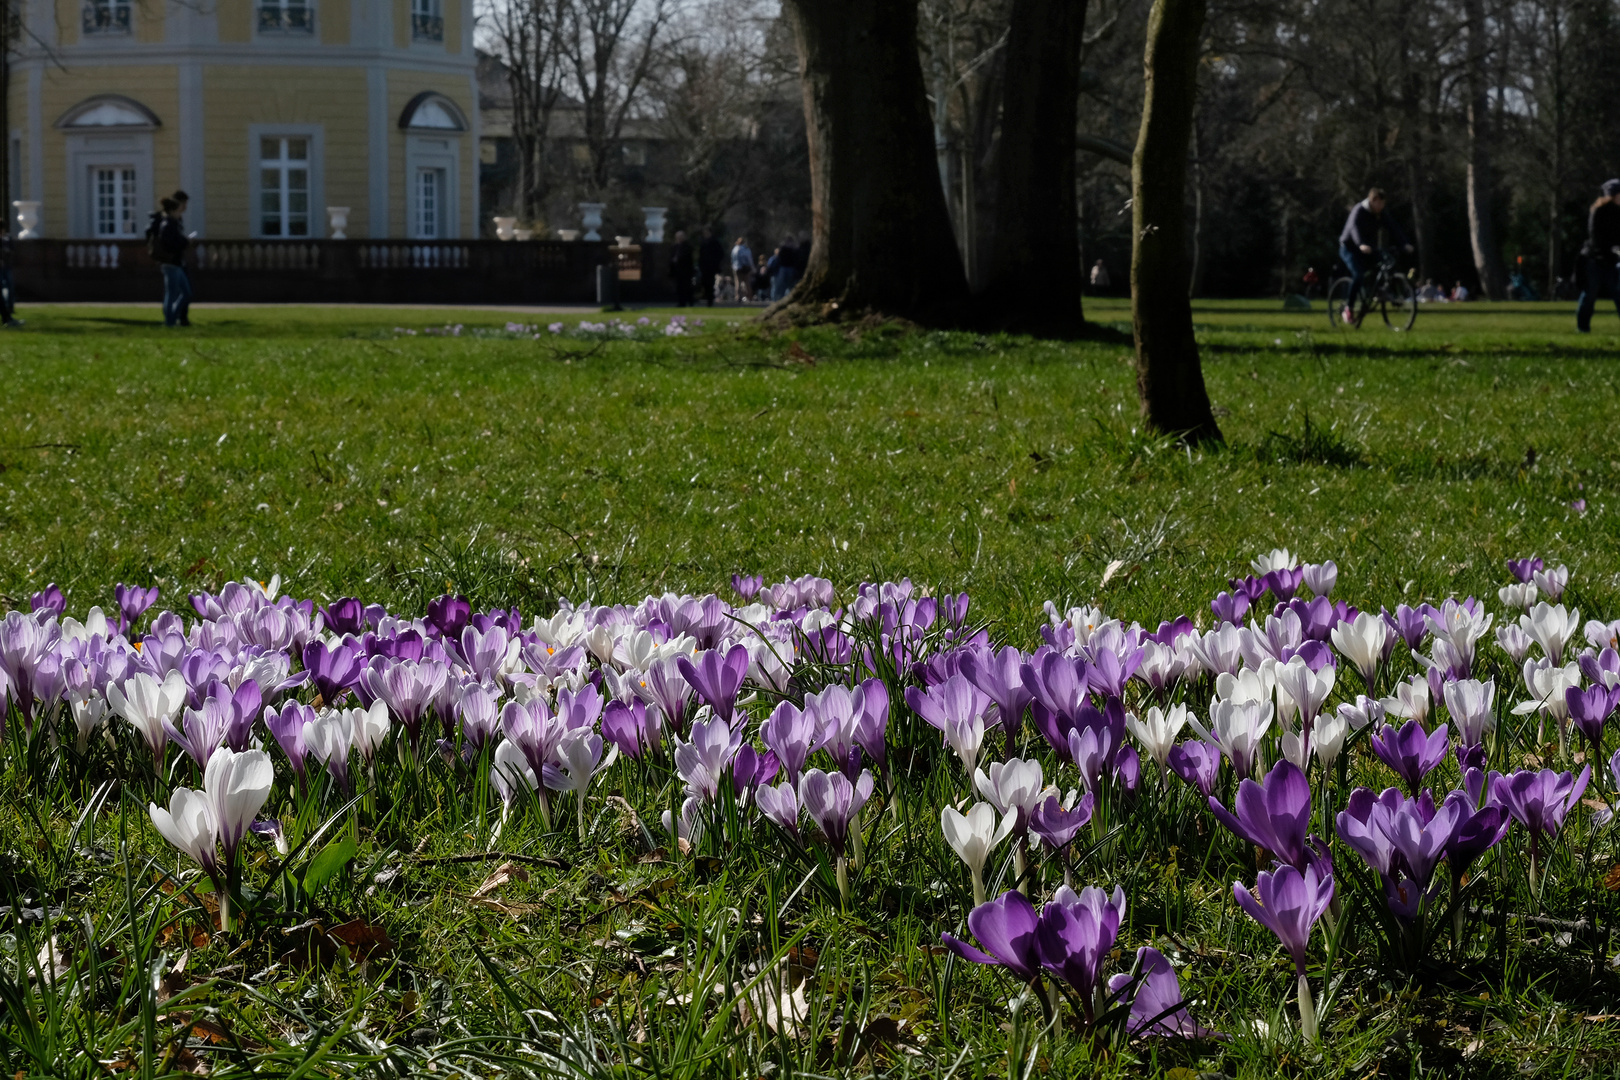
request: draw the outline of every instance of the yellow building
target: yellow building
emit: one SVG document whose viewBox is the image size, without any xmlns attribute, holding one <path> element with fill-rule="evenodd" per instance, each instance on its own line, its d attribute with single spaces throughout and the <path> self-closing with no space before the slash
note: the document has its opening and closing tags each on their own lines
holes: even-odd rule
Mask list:
<svg viewBox="0 0 1620 1080">
<path fill-rule="evenodd" d="M 39 236 L 69 238 L 139 238 L 159 198 L 181 188 L 191 196 L 185 227 L 210 238 L 320 238 L 332 235 L 330 208 L 347 208 L 348 237 L 450 239 L 478 236 L 478 130 L 472 0 L 19 0 L 25 27 L 12 67 L 7 124 L 12 199 L 40 202 Z"/>
</svg>

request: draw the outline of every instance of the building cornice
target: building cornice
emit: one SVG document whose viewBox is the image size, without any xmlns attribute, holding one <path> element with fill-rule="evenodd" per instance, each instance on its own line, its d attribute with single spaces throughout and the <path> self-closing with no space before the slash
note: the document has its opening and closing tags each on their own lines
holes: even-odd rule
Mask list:
<svg viewBox="0 0 1620 1080">
<path fill-rule="evenodd" d="M 397 70 L 464 75 L 476 68 L 476 57 L 457 54 L 436 55 L 418 50 L 319 45 L 283 46 L 259 42 L 186 45 L 133 43 L 114 46 L 76 45 L 53 50 L 23 49 L 13 58 L 12 65 L 20 70 L 39 65 L 55 69 L 96 66 L 145 67 L 192 62 L 253 67 L 359 67 L 378 65 Z"/>
</svg>

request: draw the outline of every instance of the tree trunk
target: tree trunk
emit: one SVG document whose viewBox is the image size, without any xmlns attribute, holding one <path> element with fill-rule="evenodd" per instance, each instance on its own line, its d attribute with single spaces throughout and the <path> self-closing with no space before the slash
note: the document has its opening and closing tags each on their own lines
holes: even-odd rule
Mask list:
<svg viewBox="0 0 1620 1080">
<path fill-rule="evenodd" d="M 1154 0 L 1148 21 L 1144 62 L 1145 92 L 1141 126 L 1132 164 L 1133 212 L 1132 307 L 1139 395 L 1147 426 L 1160 433 L 1176 435 L 1189 444 L 1222 439 L 1213 415 L 1202 374 L 1189 303 L 1185 192 L 1188 146 L 1196 94 L 1196 77 L 1206 0 Z"/>
<path fill-rule="evenodd" d="M 1086 0 L 1013 0 L 1007 46 L 1001 134 L 996 153 L 996 188 L 995 234 L 987 285 L 981 306 L 991 321 L 1012 329 L 1072 333 L 1084 325 L 1079 227 L 1076 200 L 1076 134 L 1080 85 L 1080 55 L 1086 17 Z"/>
<path fill-rule="evenodd" d="M 812 246 L 806 273 L 787 301 L 790 306 L 819 308 L 827 316 L 870 309 L 933 325 L 959 323 L 967 301 L 967 287 L 940 181 L 917 44 L 917 0 L 785 0 L 783 8 L 795 34 L 804 96 L 812 187 Z"/>
<path fill-rule="evenodd" d="M 1474 261 L 1482 292 L 1492 300 L 1505 299 L 1506 277 L 1495 235 L 1493 217 L 1493 192 L 1495 180 L 1491 160 L 1491 126 L 1487 88 L 1485 18 L 1483 0 L 1465 0 L 1468 35 L 1466 94 L 1467 164 L 1466 182 L 1469 228 Z"/>
</svg>

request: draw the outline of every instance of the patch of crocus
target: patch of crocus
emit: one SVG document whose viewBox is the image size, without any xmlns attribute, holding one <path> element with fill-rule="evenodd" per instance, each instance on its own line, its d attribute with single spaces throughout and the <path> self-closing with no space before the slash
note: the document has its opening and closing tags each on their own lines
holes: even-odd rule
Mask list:
<svg viewBox="0 0 1620 1080">
<path fill-rule="evenodd" d="M 718 718 L 729 724 L 735 710 L 738 692 L 747 673 L 749 661 L 748 649 L 741 645 L 737 645 L 724 652 L 711 649 L 698 654 L 695 661 L 683 656 L 677 657 L 675 663 L 680 674 L 702 700 L 708 704 Z"/>
<path fill-rule="evenodd" d="M 1368 740 L 1371 749 L 1406 785 L 1408 791 L 1415 795 L 1421 785 L 1424 776 L 1443 761 L 1450 747 L 1449 725 L 1441 724 L 1431 733 L 1425 731 L 1421 723 L 1414 719 L 1399 727 L 1386 723 Z"/>
<path fill-rule="evenodd" d="M 122 684 L 109 683 L 106 692 L 107 701 L 113 712 L 127 720 L 151 750 L 158 773 L 163 773 L 163 760 L 168 737 L 167 730 L 185 701 L 186 689 L 183 677 L 172 671 L 160 682 L 147 672 L 138 672 Z"/>
<path fill-rule="evenodd" d="M 1437 810 L 1428 790 L 1409 800 L 1393 787 L 1374 797 L 1370 789 L 1360 788 L 1351 794 L 1346 810 L 1337 815 L 1338 835 L 1384 878 L 1386 898 L 1392 911 L 1405 922 L 1413 922 L 1429 892 L 1437 864 L 1448 855 L 1453 834 L 1463 815 L 1463 807 L 1450 799 Z"/>
<path fill-rule="evenodd" d="M 1542 838 L 1555 839 L 1566 817 L 1580 799 L 1590 781 L 1591 765 L 1586 765 L 1578 776 L 1569 772 L 1557 773 L 1547 768 L 1537 771 L 1523 770 L 1507 775 L 1492 771 L 1488 779 L 1488 798 L 1491 803 L 1502 807 L 1530 833 L 1530 880 L 1532 891 L 1537 891 Z"/>
<path fill-rule="evenodd" d="M 1138 949 L 1134 966 L 1137 974 L 1120 973 L 1110 977 L 1107 985 L 1110 997 L 1129 1003 L 1127 1032 L 1132 1038 L 1152 1036 L 1188 1039 L 1225 1038 L 1221 1033 L 1198 1024 L 1190 1015 L 1174 969 L 1160 951 L 1150 946 L 1143 946 Z"/>
<path fill-rule="evenodd" d="M 1177 744 L 1167 753 L 1166 762 L 1171 772 L 1185 783 L 1197 789 L 1200 795 L 1206 799 L 1211 795 L 1218 780 L 1222 754 L 1219 746 L 1211 742 L 1189 740 Z"/>
<path fill-rule="evenodd" d="M 114 587 L 115 600 L 119 610 L 118 629 L 119 634 L 126 634 L 140 616 L 154 604 L 159 596 L 159 590 L 157 586 L 146 588 L 119 583 Z"/>
<path fill-rule="evenodd" d="M 1280 760 L 1261 782 L 1246 778 L 1239 783 L 1232 813 L 1211 795 L 1206 802 L 1219 822 L 1240 838 L 1270 853 L 1281 862 L 1300 868 L 1306 864 L 1309 851 L 1307 844 L 1311 809 L 1311 791 L 1304 773 L 1292 761 Z"/>
<path fill-rule="evenodd" d="M 941 828 L 946 842 L 970 870 L 975 907 L 985 902 L 984 866 L 991 852 L 1012 832 L 1017 822 L 1015 814 L 1004 814 L 998 822 L 995 806 L 979 801 L 965 815 L 948 805 L 941 810 Z"/>
<path fill-rule="evenodd" d="M 1037 949 L 1043 966 L 1076 991 L 1088 1028 L 1095 1017 L 1097 992 L 1103 963 L 1114 946 L 1126 909 L 1126 899 L 1123 889 L 1117 886 L 1111 895 L 1092 885 L 1077 893 L 1065 885 L 1059 887 L 1051 900 L 1042 908 L 1036 928 Z"/>
<path fill-rule="evenodd" d="M 1308 1043 L 1319 1041 L 1317 1017 L 1306 974 L 1307 949 L 1312 928 L 1331 904 L 1334 893 L 1333 875 L 1322 872 L 1314 862 L 1301 870 L 1285 863 L 1272 872 L 1260 872 L 1253 892 L 1236 881 L 1233 887 L 1234 898 L 1248 915 L 1275 935 L 1290 955 L 1296 969 L 1302 1034 Z"/>
</svg>

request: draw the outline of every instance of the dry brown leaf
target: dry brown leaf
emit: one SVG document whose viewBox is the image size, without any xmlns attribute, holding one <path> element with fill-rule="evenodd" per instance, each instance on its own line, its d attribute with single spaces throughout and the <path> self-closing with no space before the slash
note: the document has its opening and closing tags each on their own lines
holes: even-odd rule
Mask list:
<svg viewBox="0 0 1620 1080">
<path fill-rule="evenodd" d="M 472 894 L 472 899 L 479 899 L 489 895 L 497 889 L 513 880 L 524 882 L 529 880 L 529 873 L 516 863 L 508 861 L 496 868 Z"/>
</svg>

